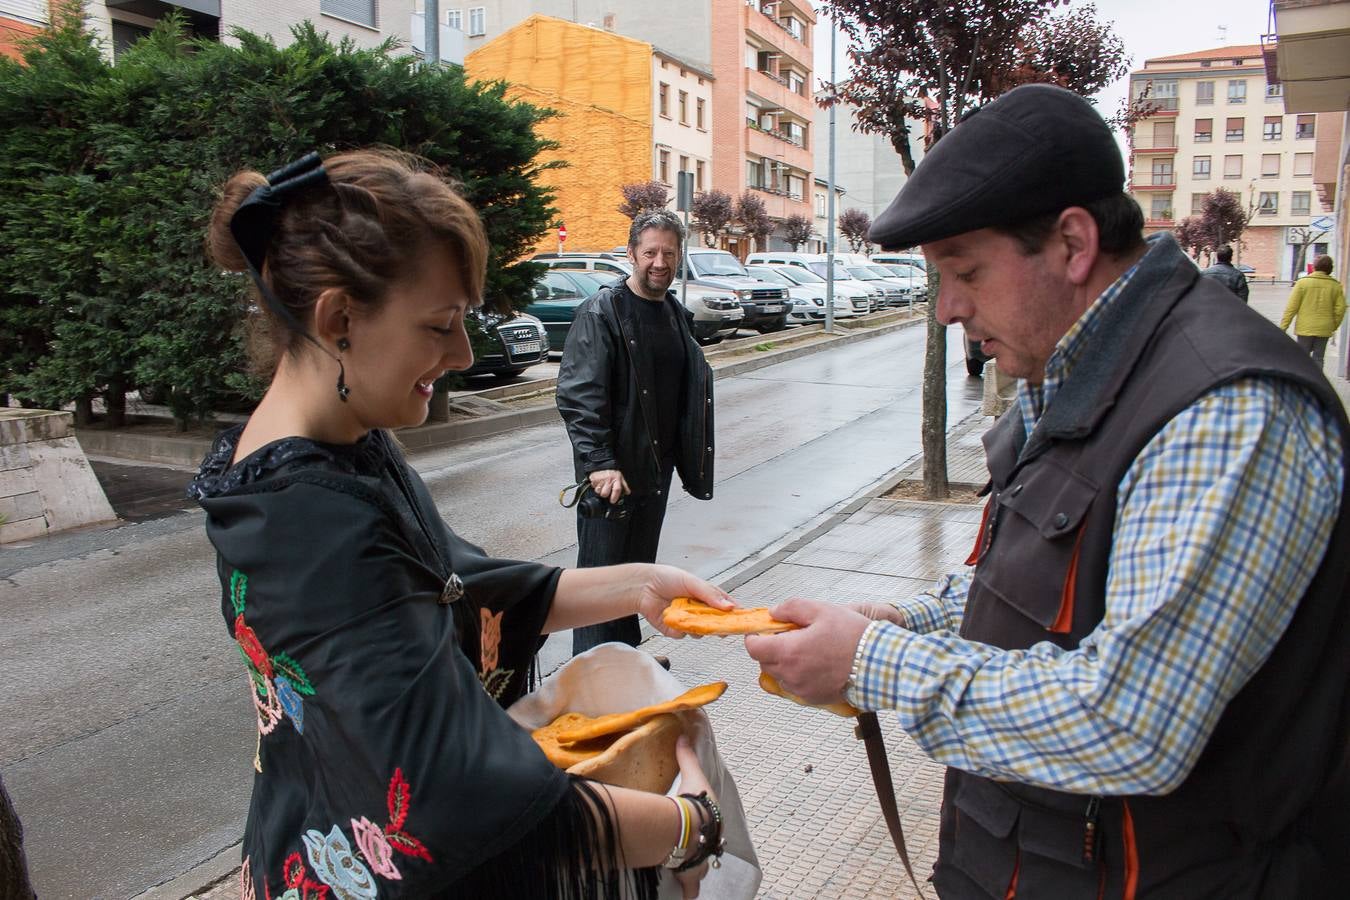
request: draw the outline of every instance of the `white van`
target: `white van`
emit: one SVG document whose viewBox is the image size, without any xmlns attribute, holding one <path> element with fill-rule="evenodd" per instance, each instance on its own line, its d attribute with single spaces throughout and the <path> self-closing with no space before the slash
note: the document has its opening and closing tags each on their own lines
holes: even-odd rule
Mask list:
<svg viewBox="0 0 1350 900">
<path fill-rule="evenodd" d="M 914 266 L 927 273 L 926 259 L 923 255 L 910 252 L 880 252 L 872 254 L 870 262 L 877 264 L 905 264 Z"/>
</svg>

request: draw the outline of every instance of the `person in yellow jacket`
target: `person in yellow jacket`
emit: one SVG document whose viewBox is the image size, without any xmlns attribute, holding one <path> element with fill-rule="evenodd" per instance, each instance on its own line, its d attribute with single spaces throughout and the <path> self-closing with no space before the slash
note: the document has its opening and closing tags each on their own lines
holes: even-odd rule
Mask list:
<svg viewBox="0 0 1350 900">
<path fill-rule="evenodd" d="M 1324 363 L 1325 350 L 1329 339 L 1340 325 L 1346 310 L 1346 298 L 1341 284 L 1331 276 L 1333 261 L 1328 255 L 1322 255 L 1315 260 L 1313 272 L 1298 280 L 1290 296 L 1280 324 L 1282 330 L 1287 330 L 1291 322 L 1295 323 L 1296 343 L 1311 354 L 1320 366 Z"/>
</svg>

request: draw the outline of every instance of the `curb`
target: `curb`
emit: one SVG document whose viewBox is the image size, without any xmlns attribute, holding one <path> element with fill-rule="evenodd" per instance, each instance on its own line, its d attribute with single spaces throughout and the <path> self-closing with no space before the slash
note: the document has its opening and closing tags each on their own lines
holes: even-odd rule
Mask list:
<svg viewBox="0 0 1350 900">
<path fill-rule="evenodd" d="M 138 434 L 100 429 L 77 429 L 76 434 L 85 453 L 125 461 L 150 462 L 195 469 L 210 450 L 214 439 Z M 537 425 L 560 421 L 554 404 L 550 402 L 542 405 L 459 421 L 429 424 L 399 432 L 398 439 L 408 450 L 422 450 L 445 446 Z M 850 333 L 844 333 L 800 346 L 767 351 L 750 358 L 717 366 L 715 356 L 710 362 L 714 367 L 714 379 L 721 379 L 862 340 L 880 336 L 924 322 L 924 317 L 915 317 Z M 523 385 L 508 386 L 505 390 L 523 393 L 549 389 L 557 379 L 543 379 Z M 745 344 L 727 348 L 733 350 L 761 343 L 773 343 L 774 337 L 765 335 L 743 339 Z M 511 396 L 500 387 L 483 391 L 483 396 Z M 796 334 L 811 334 L 798 329 Z"/>
</svg>

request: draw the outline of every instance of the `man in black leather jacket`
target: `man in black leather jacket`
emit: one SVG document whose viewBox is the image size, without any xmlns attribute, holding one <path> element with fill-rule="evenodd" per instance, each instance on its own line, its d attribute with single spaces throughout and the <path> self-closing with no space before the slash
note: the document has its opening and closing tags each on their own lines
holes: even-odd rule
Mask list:
<svg viewBox="0 0 1350 900">
<path fill-rule="evenodd" d="M 1238 269 L 1232 265 L 1233 251 L 1230 245 L 1223 245 L 1216 251 L 1216 264 L 1202 270 L 1202 274 L 1219 282 L 1240 298 L 1245 303 L 1249 301 L 1249 287 L 1245 275 Z"/>
<path fill-rule="evenodd" d="M 679 218 L 665 209 L 640 212 L 630 228 L 628 255 L 634 273 L 594 294 L 578 307 L 564 348 L 555 397 L 573 446 L 576 479 L 606 502 L 599 515 L 591 515 L 578 503 L 578 568 L 655 560 L 673 472 L 678 471 L 685 490 L 698 499 L 710 500 L 713 490 L 713 374 L 692 334 L 687 312 L 669 290 L 683 247 L 684 233 Z M 610 640 L 636 646 L 640 638 L 639 621 L 636 615 L 574 630 L 574 654 Z"/>
</svg>

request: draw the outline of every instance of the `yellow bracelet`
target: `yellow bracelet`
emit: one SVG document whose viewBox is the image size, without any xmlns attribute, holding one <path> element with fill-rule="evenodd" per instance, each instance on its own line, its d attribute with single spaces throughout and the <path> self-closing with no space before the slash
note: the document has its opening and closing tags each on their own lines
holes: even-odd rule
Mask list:
<svg viewBox="0 0 1350 900">
<path fill-rule="evenodd" d="M 678 842 L 662 865 L 666 868 L 674 869 L 682 865 L 688 853 L 691 836 L 691 813 L 687 801 L 677 797 L 672 797 L 681 817 L 680 834 Z"/>
</svg>

